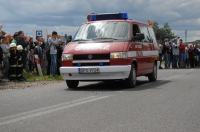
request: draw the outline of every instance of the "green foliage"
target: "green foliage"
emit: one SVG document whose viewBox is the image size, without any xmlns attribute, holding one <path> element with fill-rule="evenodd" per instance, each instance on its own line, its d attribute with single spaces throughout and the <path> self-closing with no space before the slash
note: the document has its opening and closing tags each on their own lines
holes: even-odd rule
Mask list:
<svg viewBox="0 0 200 132">
<path fill-rule="evenodd" d="M 159 43 L 160 42 L 161 43 L 165 41 L 163 40 L 167 39 L 165 38 L 172 39 L 176 37 L 174 33 L 173 33 L 171 28 L 168 23 L 165 23 L 163 27 L 159 27 L 159 24 L 156 22 L 154 22 L 154 26 L 153 27 L 156 37 Z"/>
<path fill-rule="evenodd" d="M 48 81 L 59 80 L 63 80 L 62 77 L 57 75 L 58 76 L 50 76 L 46 75 L 42 76 L 39 76 L 33 73 L 27 72 L 24 71 L 24 76 L 28 82 L 43 81 Z"/>
</svg>

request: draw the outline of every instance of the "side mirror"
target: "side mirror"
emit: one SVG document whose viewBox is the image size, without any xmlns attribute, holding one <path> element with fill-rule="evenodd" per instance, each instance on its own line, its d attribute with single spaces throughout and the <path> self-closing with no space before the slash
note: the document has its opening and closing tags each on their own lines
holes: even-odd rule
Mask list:
<svg viewBox="0 0 200 132">
<path fill-rule="evenodd" d="M 136 33 L 136 36 L 134 36 L 133 40 L 138 41 L 143 41 L 141 40 L 145 39 L 145 37 L 143 33 Z"/>
<path fill-rule="evenodd" d="M 71 42 L 72 40 L 72 36 L 70 35 L 68 36 L 67 37 L 67 43 Z"/>
</svg>

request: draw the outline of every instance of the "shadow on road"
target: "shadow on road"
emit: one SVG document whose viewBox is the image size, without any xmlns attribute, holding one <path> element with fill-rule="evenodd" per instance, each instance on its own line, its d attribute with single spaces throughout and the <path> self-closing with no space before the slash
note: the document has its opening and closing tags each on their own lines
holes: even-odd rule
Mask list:
<svg viewBox="0 0 200 132">
<path fill-rule="evenodd" d="M 126 91 L 140 91 L 150 89 L 157 89 L 159 86 L 172 82 L 168 80 L 158 80 L 155 82 L 151 82 L 142 80 L 138 80 L 137 82 L 137 86 L 134 88 L 127 88 L 123 82 L 122 81 L 118 81 L 102 82 L 94 84 L 87 85 L 78 87 L 79 88 L 71 89 L 67 89 L 65 90 L 76 91 L 106 91 L 104 92 L 109 91 L 123 91 L 121 90 Z"/>
</svg>

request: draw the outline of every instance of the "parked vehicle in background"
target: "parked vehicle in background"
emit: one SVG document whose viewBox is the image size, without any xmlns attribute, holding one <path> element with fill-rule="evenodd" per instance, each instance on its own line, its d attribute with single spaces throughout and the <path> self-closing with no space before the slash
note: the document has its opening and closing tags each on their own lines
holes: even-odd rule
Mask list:
<svg viewBox="0 0 200 132">
<path fill-rule="evenodd" d="M 61 74 L 66 81 L 68 88 L 74 88 L 78 87 L 79 81 L 93 81 L 120 80 L 125 81 L 128 87 L 135 87 L 136 83 L 136 78 L 139 76 L 147 76 L 150 81 L 157 81 L 157 62 L 159 59 L 159 47 L 156 41 L 155 35 L 151 25 L 147 24 L 134 20 L 128 19 L 128 13 L 118 13 L 116 14 L 92 14 L 87 17 L 88 21 L 80 27 L 73 40 L 65 48 L 63 52 L 62 59 L 62 66 L 60 69 Z"/>
</svg>

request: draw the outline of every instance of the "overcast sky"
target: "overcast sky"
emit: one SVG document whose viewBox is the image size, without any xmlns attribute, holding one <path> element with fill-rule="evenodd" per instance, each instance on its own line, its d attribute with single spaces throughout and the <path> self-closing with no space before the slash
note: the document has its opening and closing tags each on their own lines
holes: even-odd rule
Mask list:
<svg viewBox="0 0 200 132">
<path fill-rule="evenodd" d="M 27 34 L 31 34 L 37 29 L 41 29 L 50 33 L 52 30 L 56 30 L 61 34 L 74 34 L 80 24 L 85 23 L 87 14 L 94 12 L 98 13 L 119 12 L 125 12 L 129 13 L 129 18 L 136 19 L 145 22 L 149 19 L 154 20 L 161 24 L 168 22 L 172 28 L 174 32 L 184 38 L 184 32 L 186 28 L 188 31 L 188 40 L 190 41 L 200 39 L 200 0 L 0 0 L 0 24 L 3 24 L 6 31 L 12 33 L 15 31 L 22 30 Z"/>
</svg>

